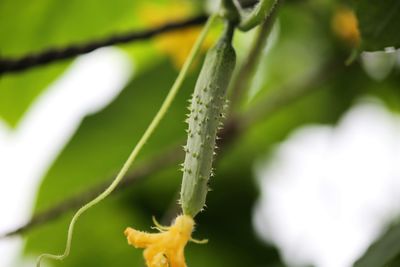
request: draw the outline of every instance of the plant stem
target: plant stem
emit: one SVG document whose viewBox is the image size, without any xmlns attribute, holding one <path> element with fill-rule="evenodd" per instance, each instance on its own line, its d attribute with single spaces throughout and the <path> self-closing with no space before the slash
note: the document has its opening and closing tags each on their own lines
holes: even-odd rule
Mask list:
<svg viewBox="0 0 400 267">
<path fill-rule="evenodd" d="M 241 13 L 241 20 L 239 25 L 238 28 L 243 31 L 247 31 L 253 28 L 259 24 L 264 20 L 265 20 L 270 16 L 270 12 L 271 12 L 277 7 L 275 6 L 279 4 L 280 0 L 260 0 L 260 2 L 254 7 L 252 12 L 248 15 L 244 12 L 240 10 L 239 9 L 239 13 Z"/>
</svg>

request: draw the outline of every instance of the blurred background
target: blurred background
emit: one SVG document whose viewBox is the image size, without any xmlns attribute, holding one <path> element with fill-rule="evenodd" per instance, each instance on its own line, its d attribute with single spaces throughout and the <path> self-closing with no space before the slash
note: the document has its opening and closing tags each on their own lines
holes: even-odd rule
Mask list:
<svg viewBox="0 0 400 267">
<path fill-rule="evenodd" d="M 234 43 L 238 56 L 237 70 L 229 97 L 231 103 L 216 160 L 205 211 L 198 215 L 195 238 L 210 240 L 208 245 L 189 244 L 185 253 L 189 267 L 294 266 L 339 267 L 400 266 L 400 122 L 400 52 L 394 48 L 399 46 L 400 9 L 397 1 L 387 1 L 371 8 L 366 0 L 354 6 L 347 1 L 321 0 L 288 0 L 282 5 L 267 41 L 261 43 L 240 93 L 235 95 L 235 86 L 242 78 L 242 70 L 259 39 L 261 29 L 236 33 Z M 0 0 L 0 58 L 15 58 L 49 49 L 90 42 L 132 31 L 144 31 L 169 23 L 197 17 L 196 25 L 156 35 L 149 38 L 101 48 L 79 56 L 15 72 L 3 70 L 0 76 L 0 267 L 35 266 L 35 257 L 44 252 L 59 253 L 64 250 L 68 225 L 74 211 L 98 194 L 113 178 L 152 119 L 177 75 L 208 13 L 217 5 L 216 1 L 175 0 L 53 1 Z M 187 102 L 192 92 L 205 52 L 215 41 L 221 29 L 221 23 L 217 23 L 210 34 L 182 89 L 155 134 L 146 145 L 121 186 L 107 199 L 83 215 L 77 224 L 70 256 L 62 262 L 46 261 L 43 266 L 143 266 L 142 251 L 128 246 L 122 231 L 128 226 L 149 231 L 153 215 L 167 225 L 178 211 L 176 204 L 182 175 L 178 168 L 184 157 L 181 146 L 185 141 Z M 358 56 L 348 65 L 344 64 L 353 54 Z"/>
</svg>

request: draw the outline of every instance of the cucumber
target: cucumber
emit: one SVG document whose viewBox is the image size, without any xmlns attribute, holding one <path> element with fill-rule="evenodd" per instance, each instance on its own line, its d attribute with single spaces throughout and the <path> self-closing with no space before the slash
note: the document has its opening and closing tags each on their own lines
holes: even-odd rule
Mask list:
<svg viewBox="0 0 400 267">
<path fill-rule="evenodd" d="M 189 109 L 190 113 L 187 120 L 188 124 L 188 134 L 187 143 L 184 149 L 186 153 L 183 165 L 183 177 L 180 201 L 184 215 L 189 215 L 193 217 L 199 213 L 204 207 L 207 193 L 209 191 L 208 184 L 209 179 L 212 173 L 212 163 L 214 155 L 217 132 L 221 123 L 221 118 L 225 103 L 226 92 L 230 82 L 235 65 L 236 59 L 236 54 L 231 44 L 235 27 L 233 24 L 228 22 L 220 38 L 214 47 L 209 50 L 207 54 L 196 84 Z"/>
</svg>

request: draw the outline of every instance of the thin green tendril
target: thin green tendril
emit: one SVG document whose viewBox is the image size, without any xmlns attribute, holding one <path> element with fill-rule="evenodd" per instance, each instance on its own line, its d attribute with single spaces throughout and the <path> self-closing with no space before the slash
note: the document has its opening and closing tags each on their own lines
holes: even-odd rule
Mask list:
<svg viewBox="0 0 400 267">
<path fill-rule="evenodd" d="M 196 56 L 199 52 L 202 44 L 210 28 L 217 16 L 215 13 L 208 20 L 196 42 L 192 48 L 189 55 L 184 64 L 177 78 L 171 88 L 168 94 L 157 113 L 141 138 L 134 148 L 114 180 L 103 192 L 91 201 L 83 206 L 76 212 L 71 221 L 68 230 L 66 245 L 64 253 L 60 255 L 48 254 L 42 254 L 38 257 L 36 266 L 40 267 L 42 259 L 46 258 L 50 259 L 61 260 L 65 259 L 69 255 L 71 247 L 72 238 L 75 225 L 79 217 L 86 211 L 110 195 L 124 177 L 140 151 L 144 145 L 148 140 L 162 119 L 165 115 L 178 92 L 188 71 Z"/>
</svg>

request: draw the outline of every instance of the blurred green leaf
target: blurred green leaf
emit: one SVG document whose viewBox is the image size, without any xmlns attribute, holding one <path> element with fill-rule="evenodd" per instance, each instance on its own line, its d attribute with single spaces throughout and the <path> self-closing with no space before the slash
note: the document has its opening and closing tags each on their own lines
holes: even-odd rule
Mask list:
<svg viewBox="0 0 400 267">
<path fill-rule="evenodd" d="M 74 0 L 68 1 L 38 0 L 34 1 L 14 0 L 1 0 L 0 5 L 0 56 L 9 57 L 16 57 L 35 52 L 52 47 L 61 47 L 69 44 L 85 42 L 106 36 L 112 33 L 121 32 L 139 26 L 138 17 L 134 14 L 139 11 L 138 7 L 143 1 L 120 0 L 114 1 L 100 1 L 92 0 L 84 1 Z M 67 63 L 55 63 L 50 66 L 42 67 L 20 73 L 3 75 L 0 79 L 0 117 L 11 126 L 15 126 L 33 101 L 41 92 L 65 70 Z"/>
<path fill-rule="evenodd" d="M 38 97 L 43 90 L 58 76 L 63 73 L 68 63 L 59 63 L 57 64 L 43 67 L 31 70 L 23 73 L 6 75 L 4 77 L 0 77 L 0 119 L 2 119 L 8 124 L 13 127 L 15 127 L 24 114 L 36 97 Z"/>
<path fill-rule="evenodd" d="M 275 26 L 269 37 L 267 46 L 268 50 L 265 50 L 256 73 L 249 93 L 250 99 L 248 106 L 253 105 L 258 98 L 265 96 L 266 93 L 284 85 L 288 85 L 294 83 L 298 83 L 305 79 L 312 73 L 319 68 L 329 55 L 329 39 L 325 38 L 327 34 L 325 29 L 326 25 L 326 20 L 319 21 L 317 16 L 308 10 L 306 6 L 299 4 L 289 4 L 282 9 Z"/>
<path fill-rule="evenodd" d="M 359 259 L 355 262 L 354 267 L 370 267 L 393 266 L 399 266 L 397 265 L 391 265 L 393 264 L 386 265 L 398 255 L 400 254 L 400 224 L 398 223 L 388 228 L 382 236 L 377 239 Z"/>
<path fill-rule="evenodd" d="M 400 36 L 399 32 L 400 26 L 400 1 L 396 0 L 371 1 L 367 0 L 355 0 L 354 4 L 358 20 L 362 38 L 362 49 L 369 51 L 382 50 L 387 47 L 393 47 L 400 48 Z"/>
</svg>

